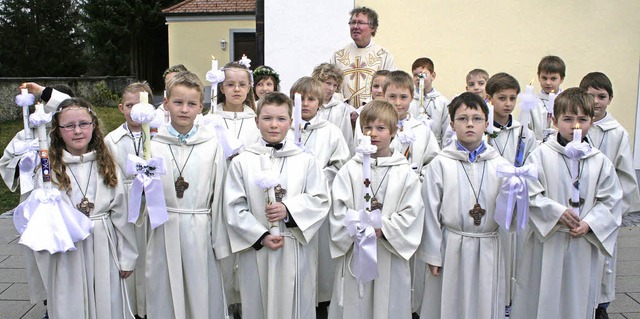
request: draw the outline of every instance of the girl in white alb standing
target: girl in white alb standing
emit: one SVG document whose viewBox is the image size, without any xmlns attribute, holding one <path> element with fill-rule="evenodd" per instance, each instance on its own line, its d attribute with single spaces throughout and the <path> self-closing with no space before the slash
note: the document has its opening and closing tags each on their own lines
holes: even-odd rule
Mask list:
<svg viewBox="0 0 640 319">
<path fill-rule="evenodd" d="M 127 222 L 127 215 L 124 203 L 124 191 L 112 156 L 104 142 L 100 121 L 88 101 L 78 98 L 71 98 L 62 102 L 52 120 L 51 140 L 49 153 L 53 183 L 61 192 L 62 200 L 67 202 L 91 219 L 95 225 L 90 236 L 76 244 L 77 250 L 51 254 L 47 251 L 35 252 L 36 261 L 46 287 L 49 313 L 52 318 L 130 318 L 125 292 L 120 278 L 126 278 L 132 274 L 137 256 L 137 252 L 133 225 Z"/>
</svg>

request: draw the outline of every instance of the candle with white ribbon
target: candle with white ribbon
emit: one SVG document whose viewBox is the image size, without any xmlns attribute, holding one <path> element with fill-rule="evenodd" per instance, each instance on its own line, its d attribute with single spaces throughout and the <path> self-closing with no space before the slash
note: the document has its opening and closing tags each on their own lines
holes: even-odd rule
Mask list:
<svg viewBox="0 0 640 319">
<path fill-rule="evenodd" d="M 148 122 L 146 123 L 142 123 L 142 127 L 143 135 L 141 138 L 145 139 L 144 140 L 143 147 L 143 155 L 145 160 L 149 160 L 151 158 L 150 147 L 150 123 Z M 140 96 L 139 101 L 140 104 L 149 104 L 148 99 L 148 93 L 146 92 L 139 92 Z"/>
<path fill-rule="evenodd" d="M 37 127 L 37 132 L 40 149 L 39 153 L 41 160 L 42 173 L 43 181 L 43 188 L 46 194 L 51 190 L 52 185 L 51 181 L 51 177 L 50 164 L 48 154 L 48 148 L 49 144 L 47 140 L 46 123 L 40 123 Z M 34 114 L 39 117 L 46 117 L 44 106 L 41 102 L 35 105 L 35 110 Z"/>
<path fill-rule="evenodd" d="M 362 152 L 363 164 L 363 189 L 364 207 L 367 211 L 371 211 L 371 189 L 370 185 L 371 179 L 371 158 L 370 153 L 366 152 Z M 359 147 L 365 149 L 371 147 L 371 138 L 368 133 L 362 137 Z"/>
<path fill-rule="evenodd" d="M 211 106 L 214 110 L 214 114 L 217 113 L 217 103 L 216 99 L 218 94 L 217 89 L 218 83 L 216 83 L 212 82 L 211 87 L 211 94 L 210 98 L 211 102 Z M 218 69 L 218 62 L 215 57 L 214 55 L 211 55 L 212 60 L 211 63 L 211 70 L 214 71 Z"/>
<path fill-rule="evenodd" d="M 20 106 L 22 106 L 23 119 L 25 138 L 28 140 L 33 139 L 32 131 L 30 130 L 29 125 L 29 106 L 24 104 Z M 21 95 L 26 101 L 28 94 L 28 89 L 26 88 L 21 88 Z"/>
<path fill-rule="evenodd" d="M 530 84 L 525 87 L 525 91 L 521 93 L 519 97 L 520 101 L 520 106 L 521 110 L 520 115 L 520 121 L 523 127 L 527 127 L 530 122 L 530 112 L 536 107 L 537 103 L 537 99 L 534 93 L 534 88 L 532 84 L 533 80 Z"/>
<path fill-rule="evenodd" d="M 424 96 L 425 84 L 424 73 L 421 73 L 419 77 L 419 106 L 424 106 Z"/>
<path fill-rule="evenodd" d="M 487 133 L 492 134 L 494 131 L 494 106 L 490 103 L 488 103 L 488 118 L 487 120 L 488 124 L 487 129 Z"/>
<path fill-rule="evenodd" d="M 555 91 L 553 91 L 549 93 L 549 98 L 547 108 L 547 124 L 546 128 L 552 128 L 553 124 L 554 108 L 554 106 L 556 95 Z"/>
<path fill-rule="evenodd" d="M 301 130 L 302 122 L 302 118 L 301 114 L 302 110 L 302 99 L 301 94 L 295 92 L 294 97 L 294 117 L 293 121 L 294 127 L 294 140 L 295 144 L 299 146 L 302 145 L 302 134 Z"/>
<path fill-rule="evenodd" d="M 261 166 L 263 173 L 271 173 L 272 169 L 272 164 L 271 159 L 269 154 L 260 154 L 260 160 Z M 266 185 L 264 186 L 271 186 L 267 188 L 267 195 L 266 204 L 272 204 L 276 203 L 276 200 L 274 186 L 276 185 Z M 271 235 L 276 236 L 280 236 L 280 231 L 278 222 L 269 222 L 269 231 Z"/>
<path fill-rule="evenodd" d="M 571 158 L 571 176 L 573 180 L 572 187 L 571 200 L 574 205 L 572 205 L 572 209 L 579 218 L 580 214 L 579 205 L 580 200 L 579 187 L 579 157 Z M 578 123 L 573 131 L 573 143 L 578 144 L 582 142 L 582 131 Z"/>
</svg>

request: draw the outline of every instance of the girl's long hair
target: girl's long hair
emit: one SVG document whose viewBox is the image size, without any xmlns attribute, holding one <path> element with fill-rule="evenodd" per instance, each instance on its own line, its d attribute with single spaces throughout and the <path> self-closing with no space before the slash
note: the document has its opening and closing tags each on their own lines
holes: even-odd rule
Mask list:
<svg viewBox="0 0 640 319">
<path fill-rule="evenodd" d="M 96 151 L 97 158 L 98 172 L 103 179 L 104 183 L 107 187 L 115 187 L 118 181 L 117 176 L 116 164 L 104 141 L 104 136 L 101 129 L 101 124 L 98 118 L 92 109 L 91 105 L 87 100 L 80 98 L 69 98 L 60 103 L 57 110 L 52 119 L 52 128 L 50 134 L 50 144 L 49 155 L 51 162 L 51 169 L 56 178 L 52 179 L 54 184 L 69 194 L 72 188 L 70 179 L 66 172 L 67 166 L 63 158 L 63 151 L 66 146 L 61 134 L 59 124 L 59 116 L 61 112 L 70 107 L 83 108 L 87 110 L 91 117 L 93 122 L 93 127 L 92 138 L 87 146 L 89 151 Z"/>
</svg>

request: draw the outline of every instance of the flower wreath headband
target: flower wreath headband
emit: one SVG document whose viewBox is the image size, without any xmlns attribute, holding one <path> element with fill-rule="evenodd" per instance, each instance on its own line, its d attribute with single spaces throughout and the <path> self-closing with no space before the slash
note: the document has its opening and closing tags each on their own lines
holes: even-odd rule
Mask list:
<svg viewBox="0 0 640 319">
<path fill-rule="evenodd" d="M 225 75 L 224 71 L 233 68 L 224 68 L 224 67 L 217 70 L 209 70 L 205 76 L 206 80 L 212 83 L 212 85 L 217 85 L 225 80 Z M 246 57 L 244 54 L 239 61 L 236 61 L 236 63 L 243 65 L 248 68 L 246 70 L 249 74 L 251 82 L 251 86 L 255 85 L 254 84 L 253 73 L 250 69 L 251 60 Z"/>
<path fill-rule="evenodd" d="M 276 71 L 267 67 L 261 66 L 257 68 L 256 68 L 253 73 L 254 76 L 269 76 L 273 77 L 276 81 L 278 83 L 280 82 L 279 75 Z"/>
</svg>

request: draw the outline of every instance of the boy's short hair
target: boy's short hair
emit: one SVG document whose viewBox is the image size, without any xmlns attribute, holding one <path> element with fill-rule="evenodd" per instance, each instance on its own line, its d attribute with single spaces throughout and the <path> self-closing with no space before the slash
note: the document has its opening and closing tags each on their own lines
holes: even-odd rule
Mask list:
<svg viewBox="0 0 640 319">
<path fill-rule="evenodd" d="M 332 64 L 325 62 L 315 67 L 313 71 L 311 76 L 316 79 L 324 83 L 326 81 L 330 79 L 337 82 L 338 87 L 341 87 L 343 79 L 342 71 L 336 66 Z"/>
<path fill-rule="evenodd" d="M 393 105 L 386 101 L 379 100 L 375 100 L 366 104 L 363 108 L 361 112 L 360 117 L 361 128 L 364 134 L 364 127 L 370 123 L 378 120 L 382 122 L 389 127 L 392 135 L 396 133 L 397 129 L 398 117 L 398 113 Z"/>
<path fill-rule="evenodd" d="M 315 96 L 319 101 L 319 106 L 323 105 L 324 91 L 322 84 L 320 81 L 312 77 L 305 76 L 297 80 L 292 86 L 290 90 L 290 98 L 293 99 L 296 92 L 302 95 L 308 95 Z"/>
<path fill-rule="evenodd" d="M 169 67 L 164 71 L 163 75 L 163 79 L 165 79 L 168 74 L 171 73 L 175 73 L 187 71 L 189 70 L 182 64 L 178 64 Z"/>
<path fill-rule="evenodd" d="M 283 93 L 274 91 L 266 94 L 263 98 L 259 100 L 257 107 L 257 117 L 259 117 L 263 107 L 267 105 L 286 105 L 288 109 L 288 113 L 291 118 L 292 114 L 293 103 L 292 99 L 291 99 Z"/>
<path fill-rule="evenodd" d="M 175 74 L 167 84 L 167 98 L 171 98 L 172 91 L 175 87 L 179 86 L 183 86 L 194 89 L 201 95 L 199 100 L 202 104 L 204 101 L 204 87 L 200 79 L 193 72 L 187 71 L 182 71 Z"/>
<path fill-rule="evenodd" d="M 468 82 L 472 76 L 480 76 L 486 81 L 488 81 L 489 77 L 489 76 L 488 72 L 483 69 L 482 69 L 477 68 L 470 71 L 469 72 L 466 77 L 466 81 Z"/>
<path fill-rule="evenodd" d="M 577 87 L 570 88 L 563 91 L 556 97 L 554 105 L 554 115 L 556 118 L 563 114 L 569 114 L 567 113 L 578 114 L 579 110 L 591 118 L 595 116 L 594 112 L 595 100 L 584 89 Z"/>
<path fill-rule="evenodd" d="M 564 79 L 565 77 L 566 67 L 564 61 L 560 57 L 556 56 L 549 55 L 542 58 L 538 65 L 537 75 L 539 75 L 542 73 L 559 73 L 561 78 Z"/>
<path fill-rule="evenodd" d="M 147 92 L 150 99 L 153 95 L 152 91 L 150 87 L 146 81 L 142 81 L 144 82 L 134 82 L 128 85 L 123 91 L 121 100 L 124 102 L 124 94 L 127 93 L 136 94 L 142 92 Z"/>
<path fill-rule="evenodd" d="M 613 97 L 613 93 L 612 84 L 610 80 L 604 73 L 600 72 L 592 72 L 584 76 L 579 85 L 579 87 L 586 91 L 587 91 L 589 87 L 596 89 L 601 89 L 606 90 L 610 97 Z"/>
<path fill-rule="evenodd" d="M 411 68 L 412 71 L 417 69 L 421 67 L 426 68 L 430 73 L 434 73 L 434 65 L 433 61 L 429 58 L 425 57 L 423 57 L 415 60 L 412 65 Z"/>
<path fill-rule="evenodd" d="M 384 83 L 383 88 L 383 92 L 386 92 L 387 88 L 391 85 L 395 85 L 396 87 L 403 88 L 407 88 L 413 97 L 414 89 L 414 85 L 413 81 L 412 76 L 405 72 L 406 71 L 397 70 L 391 72 L 387 77 Z"/>
<path fill-rule="evenodd" d="M 516 89 L 516 94 L 520 94 L 520 86 L 517 80 L 512 76 L 503 72 L 492 75 L 487 82 L 485 88 L 486 92 L 489 96 L 493 96 L 496 93 L 508 89 Z"/>
<path fill-rule="evenodd" d="M 279 91 L 279 87 L 280 81 L 279 74 L 272 68 L 268 66 L 259 66 L 253 71 L 254 81 L 254 85 L 256 85 L 261 81 L 265 79 L 271 78 L 273 80 L 275 88 L 275 91 Z"/>
<path fill-rule="evenodd" d="M 374 29 L 371 35 L 375 37 L 378 26 L 378 15 L 376 11 L 370 8 L 366 7 L 362 6 L 364 7 L 357 7 L 350 11 L 350 17 L 353 17 L 354 15 L 361 14 L 367 15 L 369 21 L 370 27 L 371 25 Z"/>
<path fill-rule="evenodd" d="M 450 117 L 452 121 L 454 120 L 456 111 L 464 104 L 468 108 L 476 110 L 480 109 L 485 115 L 486 118 L 489 112 L 488 108 L 485 102 L 481 97 L 474 93 L 470 92 L 464 92 L 456 97 L 452 100 L 448 107 Z"/>
</svg>

